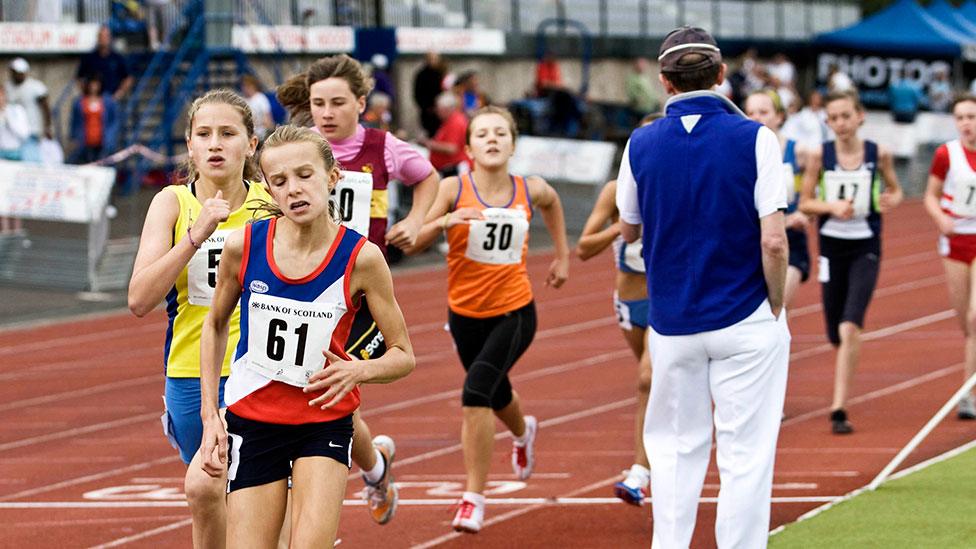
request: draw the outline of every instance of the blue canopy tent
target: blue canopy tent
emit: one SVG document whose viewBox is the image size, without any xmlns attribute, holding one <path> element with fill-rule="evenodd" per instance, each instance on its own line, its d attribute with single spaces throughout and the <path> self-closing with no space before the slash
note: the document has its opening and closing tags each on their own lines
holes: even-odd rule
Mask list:
<svg viewBox="0 0 976 549">
<path fill-rule="evenodd" d="M 976 37 L 969 37 L 952 27 L 929 14 L 913 0 L 900 0 L 886 9 L 872 15 L 851 26 L 839 30 L 818 35 L 814 40 L 815 45 L 879 53 L 958 58 L 964 53 L 964 45 L 976 41 Z"/>
<path fill-rule="evenodd" d="M 957 10 L 958 13 L 968 21 L 976 25 L 976 0 L 966 0 Z"/>
<path fill-rule="evenodd" d="M 926 9 L 927 13 L 941 22 L 949 24 L 955 30 L 967 37 L 972 41 L 976 42 L 976 19 L 971 20 L 964 15 L 961 11 L 955 8 L 945 0 L 933 0 Z M 976 9 L 976 4 L 971 4 L 974 9 Z"/>
</svg>

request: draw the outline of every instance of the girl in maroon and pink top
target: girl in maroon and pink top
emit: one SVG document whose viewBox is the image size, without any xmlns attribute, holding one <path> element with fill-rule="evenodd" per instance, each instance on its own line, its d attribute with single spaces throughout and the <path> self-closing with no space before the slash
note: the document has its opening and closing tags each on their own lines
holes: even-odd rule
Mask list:
<svg viewBox="0 0 976 549">
<path fill-rule="evenodd" d="M 342 176 L 331 197 L 338 207 L 343 225 L 365 236 L 386 254 L 388 244 L 405 250 L 413 246 L 438 187 L 439 176 L 430 163 L 408 144 L 385 131 L 363 127 L 360 123 L 373 82 L 356 60 L 344 54 L 318 59 L 303 73 L 294 76 L 277 89 L 279 103 L 289 110 L 293 123 L 306 123 L 328 141 L 342 170 Z M 397 492 L 390 471 L 395 449 L 392 439 L 386 436 L 372 437 L 358 410 L 354 415 L 353 461 L 362 468 L 370 512 L 376 522 L 384 524 L 392 518 L 396 508 Z M 387 347 L 364 301 L 359 307 L 346 346 L 347 353 L 354 358 L 369 359 L 380 357 Z M 389 202 L 388 185 L 391 180 L 396 180 L 413 189 L 413 204 L 406 218 L 388 227 Z"/>
<path fill-rule="evenodd" d="M 967 379 L 976 373 L 976 320 L 976 294 L 973 283 L 973 263 L 976 258 L 976 95 L 963 95 L 955 101 L 952 111 L 960 138 L 944 144 L 937 149 L 930 170 L 924 202 L 927 211 L 940 230 L 939 249 L 943 259 L 950 300 L 966 337 L 964 374 Z M 958 403 L 958 415 L 960 419 L 976 419 L 976 402 L 970 393 Z"/>
</svg>

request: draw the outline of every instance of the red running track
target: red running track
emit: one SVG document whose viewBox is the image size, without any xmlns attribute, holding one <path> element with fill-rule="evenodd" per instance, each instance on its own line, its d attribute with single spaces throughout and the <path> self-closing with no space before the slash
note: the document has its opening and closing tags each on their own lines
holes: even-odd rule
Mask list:
<svg viewBox="0 0 976 549">
<path fill-rule="evenodd" d="M 395 384 L 364 388 L 363 409 L 373 432 L 394 435 L 398 450 L 395 470 L 403 501 L 394 522 L 382 528 L 372 524 L 360 502 L 358 473 L 351 476 L 339 533 L 345 547 L 458 547 L 476 540 L 483 547 L 647 547 L 651 531 L 649 507 L 635 508 L 613 501 L 610 488 L 632 461 L 635 366 L 611 315 L 611 259 L 606 255 L 585 263 L 573 261 L 570 281 L 559 291 L 535 285 L 540 325 L 534 344 L 513 371 L 513 382 L 529 412 L 541 418 L 536 474 L 526 483 L 516 482 L 510 471 L 508 437 L 500 431 L 494 453 L 486 528 L 474 539 L 454 534 L 448 526 L 464 480 L 459 442 L 461 369 L 443 325 L 446 318 L 445 271 L 441 268 L 397 272 L 396 289 L 419 360 L 415 373 Z M 160 432 L 164 314 L 157 312 L 142 320 L 122 312 L 0 333 L 0 523 L 4 532 L 0 545 L 12 547 L 189 547 L 189 517 L 181 491 L 184 468 Z M 935 252 L 935 232 L 917 200 L 887 216 L 881 278 L 867 322 L 867 336 L 849 410 L 857 431 L 850 437 L 831 436 L 827 419 L 833 375 L 833 351 L 824 341 L 817 283 L 804 284 L 789 317 L 794 339 L 789 386 L 774 482 L 773 528 L 825 502 L 868 483 L 961 383 L 962 337 L 946 300 L 941 263 Z M 949 419 L 905 463 L 910 465 L 974 439 L 976 425 Z M 712 530 L 718 479 L 713 467 L 707 477 L 694 546 L 714 546 Z M 551 256 L 539 253 L 528 261 L 533 281 L 542 281 Z"/>
</svg>

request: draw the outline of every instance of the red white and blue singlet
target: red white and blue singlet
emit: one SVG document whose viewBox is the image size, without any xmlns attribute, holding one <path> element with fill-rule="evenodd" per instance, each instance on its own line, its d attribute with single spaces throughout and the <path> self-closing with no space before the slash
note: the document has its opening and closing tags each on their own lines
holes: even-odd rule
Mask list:
<svg viewBox="0 0 976 549">
<path fill-rule="evenodd" d="M 322 263 L 310 274 L 300 279 L 291 279 L 281 273 L 274 260 L 273 248 L 276 219 L 257 221 L 246 227 L 242 261 L 238 277 L 242 287 L 240 326 L 241 335 L 225 390 L 225 402 L 235 415 L 252 420 L 278 424 L 301 424 L 331 421 L 351 414 L 360 404 L 359 388 L 355 389 L 334 406 L 326 410 L 307 404 L 322 393 L 303 393 L 309 376 L 325 367 L 324 348 L 348 360 L 344 348 L 358 305 L 349 292 L 351 274 L 358 254 L 366 240 L 362 235 L 340 226 L 333 243 Z"/>
</svg>

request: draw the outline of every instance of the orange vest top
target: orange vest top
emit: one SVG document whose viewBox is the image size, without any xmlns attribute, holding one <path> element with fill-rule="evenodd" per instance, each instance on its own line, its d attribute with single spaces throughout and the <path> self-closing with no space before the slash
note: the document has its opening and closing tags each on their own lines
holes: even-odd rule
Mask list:
<svg viewBox="0 0 976 549">
<path fill-rule="evenodd" d="M 528 225 L 532 215 L 532 206 L 526 181 L 520 176 L 511 176 L 513 196 L 509 204 L 495 207 L 484 203 L 478 194 L 471 173 L 459 177 L 459 191 L 453 210 L 472 206 L 484 212 L 486 220 L 474 220 L 469 224 L 460 224 L 447 229 L 448 253 L 448 300 L 450 309 L 457 314 L 474 318 L 486 318 L 500 315 L 520 308 L 530 303 L 533 297 L 526 266 L 528 246 Z"/>
</svg>

